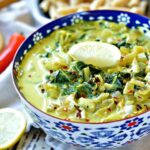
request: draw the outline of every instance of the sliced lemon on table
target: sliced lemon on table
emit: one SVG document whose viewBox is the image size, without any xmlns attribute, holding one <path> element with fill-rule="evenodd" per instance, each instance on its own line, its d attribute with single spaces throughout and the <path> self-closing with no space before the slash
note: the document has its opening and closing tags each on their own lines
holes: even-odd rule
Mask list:
<svg viewBox="0 0 150 150">
<path fill-rule="evenodd" d="M 25 131 L 26 127 L 26 120 L 24 116 L 20 111 L 10 108 L 2 108 L 4 109 L 0 109 L 0 150 L 4 150 L 11 147 L 18 142 L 18 141 L 21 137 Z"/>
<path fill-rule="evenodd" d="M 117 64 L 121 57 L 121 54 L 119 49 L 115 46 L 111 44 L 98 42 L 94 41 L 85 41 L 87 42 L 82 42 L 74 45 L 69 49 L 68 53 L 73 59 L 84 62 L 86 64 L 92 64 L 93 66 L 100 67 L 109 67 L 113 66 Z"/>
</svg>

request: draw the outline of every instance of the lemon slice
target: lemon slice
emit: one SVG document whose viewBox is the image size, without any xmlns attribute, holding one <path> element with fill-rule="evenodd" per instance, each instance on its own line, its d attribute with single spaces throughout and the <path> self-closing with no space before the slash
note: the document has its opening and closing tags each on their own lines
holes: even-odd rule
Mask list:
<svg viewBox="0 0 150 150">
<path fill-rule="evenodd" d="M 119 49 L 115 46 L 111 44 L 106 43 L 96 42 L 92 41 L 94 42 L 82 42 L 72 46 L 68 52 L 68 53 L 73 59 L 84 62 L 86 64 L 92 64 L 93 66 L 100 67 L 109 67 L 113 66 L 117 64 L 121 57 L 121 54 Z"/>
<path fill-rule="evenodd" d="M 0 150 L 3 150 L 11 147 L 15 144 L 16 144 L 23 134 L 25 130 L 26 126 L 26 120 L 22 113 L 16 110 L 9 108 L 2 108 L 4 109 L 0 109 Z"/>
</svg>

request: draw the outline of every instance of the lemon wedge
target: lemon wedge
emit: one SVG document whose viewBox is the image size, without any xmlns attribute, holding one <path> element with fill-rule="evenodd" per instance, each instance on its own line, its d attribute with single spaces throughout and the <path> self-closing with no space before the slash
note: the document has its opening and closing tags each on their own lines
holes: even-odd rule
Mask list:
<svg viewBox="0 0 150 150">
<path fill-rule="evenodd" d="M 20 112 L 14 109 L 8 108 L 2 108 L 4 109 L 0 109 L 0 150 L 3 150 L 11 147 L 15 144 L 16 144 L 23 134 L 26 128 L 26 120 L 23 114 Z"/>
<path fill-rule="evenodd" d="M 86 64 L 92 64 L 93 66 L 100 67 L 109 67 L 113 66 L 117 64 L 121 57 L 121 54 L 119 49 L 115 46 L 111 44 L 98 42 L 90 42 L 86 41 L 88 42 L 82 42 L 72 46 L 69 50 L 68 53 L 74 60 L 76 60 L 84 62 Z"/>
</svg>

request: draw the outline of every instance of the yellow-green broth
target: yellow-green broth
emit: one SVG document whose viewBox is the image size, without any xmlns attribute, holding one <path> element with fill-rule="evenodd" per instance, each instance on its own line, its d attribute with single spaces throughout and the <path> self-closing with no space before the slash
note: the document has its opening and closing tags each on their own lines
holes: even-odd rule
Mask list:
<svg viewBox="0 0 150 150">
<path fill-rule="evenodd" d="M 146 111 L 150 108 L 150 40 L 138 29 L 129 29 L 123 24 L 119 24 L 106 21 L 93 21 L 89 22 L 81 22 L 77 24 L 59 29 L 54 32 L 35 44 L 24 57 L 19 67 L 17 78 L 20 90 L 28 101 L 41 110 L 53 116 L 73 121 L 90 122 L 105 122 L 117 120 L 136 115 Z M 83 42 L 84 41 L 93 41 L 109 43 L 117 46 L 120 50 L 122 56 L 120 61 L 116 66 L 109 68 L 99 68 L 73 60 L 67 53 L 71 46 L 78 43 Z"/>
</svg>

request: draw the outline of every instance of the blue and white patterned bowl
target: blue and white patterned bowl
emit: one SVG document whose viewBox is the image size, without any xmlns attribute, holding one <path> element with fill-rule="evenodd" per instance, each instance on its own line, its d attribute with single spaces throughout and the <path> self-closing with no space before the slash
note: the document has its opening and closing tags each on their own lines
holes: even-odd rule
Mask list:
<svg viewBox="0 0 150 150">
<path fill-rule="evenodd" d="M 135 28 L 140 26 L 142 31 L 149 36 L 150 19 L 133 13 L 118 11 L 102 10 L 100 11 L 95 11 L 83 12 L 70 15 L 59 19 L 49 23 L 45 25 L 32 34 L 22 45 L 16 55 L 14 60 L 13 67 L 13 78 L 15 86 L 18 92 L 27 111 L 33 119 L 35 123 L 38 127 L 42 128 L 45 133 L 49 136 L 51 136 L 62 142 L 70 144 L 78 145 L 82 147 L 93 148 L 97 149 L 102 148 L 112 148 L 119 147 L 137 140 L 146 135 L 150 132 L 150 113 L 149 111 L 137 116 L 130 118 L 122 120 L 106 123 L 78 123 L 60 119 L 47 114 L 34 107 L 21 93 L 17 85 L 17 80 L 15 74 L 17 70 L 18 65 L 22 60 L 25 55 L 30 49 L 33 46 L 39 41 L 54 31 L 65 26 L 71 25 L 83 20 L 89 21 L 94 20 L 106 20 L 116 22 L 121 22 L 125 24 L 131 28 Z"/>
</svg>

